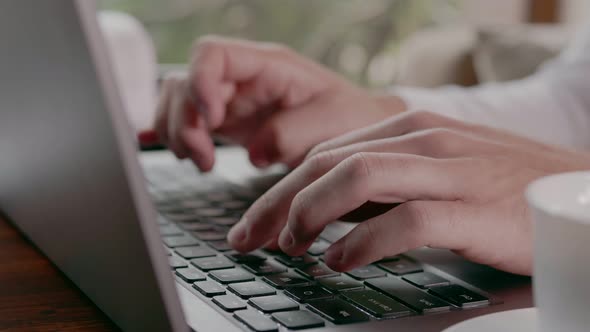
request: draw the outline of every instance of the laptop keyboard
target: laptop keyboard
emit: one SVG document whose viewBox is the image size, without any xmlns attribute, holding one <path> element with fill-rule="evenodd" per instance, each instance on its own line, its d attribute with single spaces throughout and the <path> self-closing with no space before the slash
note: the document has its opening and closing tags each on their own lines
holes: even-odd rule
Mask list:
<svg viewBox="0 0 590 332">
<path fill-rule="evenodd" d="M 225 240 L 227 233 L 245 211 L 269 186 L 240 187 L 210 175 L 200 175 L 191 167 L 152 167 L 145 169 L 149 188 L 159 214 L 158 222 L 164 245 L 169 256 L 170 266 L 179 282 L 249 331 L 278 331 L 280 325 L 295 330 L 320 327 L 335 324 L 349 324 L 466 309 L 490 305 L 490 299 L 482 293 L 453 278 L 446 277 L 441 273 L 409 257 L 401 255 L 386 258 L 378 262 L 343 273 L 335 272 L 323 263 L 323 254 L 330 245 L 329 240 L 318 238 L 303 257 L 291 257 L 279 252 L 259 250 L 246 254 L 235 252 Z"/>
</svg>

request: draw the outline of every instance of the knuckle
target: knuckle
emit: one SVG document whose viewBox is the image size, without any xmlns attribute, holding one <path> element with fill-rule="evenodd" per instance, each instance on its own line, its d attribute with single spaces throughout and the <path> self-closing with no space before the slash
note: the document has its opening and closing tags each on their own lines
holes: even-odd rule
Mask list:
<svg viewBox="0 0 590 332">
<path fill-rule="evenodd" d="M 445 125 L 445 118 L 435 113 L 428 111 L 419 110 L 410 112 L 406 119 L 408 122 L 408 128 L 410 128 L 410 131 L 415 131 L 427 129 L 431 128 L 444 127 Z"/>
<path fill-rule="evenodd" d="M 294 52 L 291 48 L 283 44 L 275 43 L 271 43 L 265 42 L 267 43 L 261 43 L 261 47 L 270 54 L 273 55 L 281 57 L 286 57 L 291 56 L 295 53 Z"/>
<path fill-rule="evenodd" d="M 403 204 L 402 205 L 403 212 L 404 218 L 400 221 L 404 222 L 409 234 L 413 234 L 413 238 L 409 239 L 409 245 L 412 246 L 420 245 L 419 244 L 423 236 L 424 232 L 429 226 L 431 219 L 428 210 L 419 202 L 411 201 Z"/>
<path fill-rule="evenodd" d="M 372 174 L 374 170 L 374 166 L 375 162 L 373 157 L 370 153 L 364 152 L 359 152 L 346 159 L 343 167 L 348 171 L 348 175 L 354 179 L 358 178 L 363 179 L 368 178 Z"/>
<path fill-rule="evenodd" d="M 321 143 L 311 148 L 313 149 L 310 149 L 306 156 L 306 160 L 310 159 L 316 155 L 317 155 L 322 152 L 328 150 L 328 147 L 326 143 Z"/>
<path fill-rule="evenodd" d="M 407 118 L 410 124 L 410 127 L 416 130 L 421 129 L 433 127 L 435 115 L 432 112 L 419 110 L 420 111 L 413 111 Z"/>
<path fill-rule="evenodd" d="M 319 153 L 313 156 L 305 162 L 308 172 L 312 177 L 316 177 L 322 174 L 334 164 L 335 158 L 334 154 L 331 150 L 327 150 Z"/>
<path fill-rule="evenodd" d="M 199 53 L 207 51 L 213 49 L 217 48 L 222 42 L 220 38 L 220 37 L 212 35 L 207 35 L 196 39 L 193 45 L 193 52 L 195 53 Z"/>
<path fill-rule="evenodd" d="M 421 138 L 423 147 L 425 149 L 429 152 L 435 155 L 452 155 L 459 152 L 463 144 L 462 136 L 453 129 L 445 128 L 435 128 L 426 130 Z"/>
</svg>

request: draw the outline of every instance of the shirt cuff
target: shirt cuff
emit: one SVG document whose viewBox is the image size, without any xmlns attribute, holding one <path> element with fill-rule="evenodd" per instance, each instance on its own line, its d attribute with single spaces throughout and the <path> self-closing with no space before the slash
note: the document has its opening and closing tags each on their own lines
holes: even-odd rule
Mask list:
<svg viewBox="0 0 590 332">
<path fill-rule="evenodd" d="M 447 116 L 453 118 L 463 120 L 463 117 L 457 108 L 453 104 L 452 100 L 448 94 L 452 93 L 453 87 L 430 89 L 426 88 L 406 87 L 396 87 L 389 90 L 388 92 L 401 98 L 409 111 L 416 110 L 427 111 Z"/>
</svg>

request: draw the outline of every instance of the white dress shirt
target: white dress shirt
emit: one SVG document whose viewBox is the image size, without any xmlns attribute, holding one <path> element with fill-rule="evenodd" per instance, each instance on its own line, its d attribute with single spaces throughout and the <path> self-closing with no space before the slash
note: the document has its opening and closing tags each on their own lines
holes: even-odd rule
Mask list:
<svg viewBox="0 0 590 332">
<path fill-rule="evenodd" d="M 403 98 L 410 109 L 428 110 L 471 122 L 506 129 L 527 137 L 553 144 L 590 150 L 590 26 L 587 27 L 559 57 L 545 65 L 535 74 L 522 80 L 500 83 L 486 84 L 470 88 L 454 86 L 448 86 L 435 89 L 409 88 L 397 87 L 392 91 Z"/>
</svg>

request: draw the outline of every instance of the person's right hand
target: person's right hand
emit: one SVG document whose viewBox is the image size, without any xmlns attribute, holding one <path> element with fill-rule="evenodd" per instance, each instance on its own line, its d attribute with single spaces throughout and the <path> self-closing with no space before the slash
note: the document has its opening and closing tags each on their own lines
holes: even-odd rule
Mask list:
<svg viewBox="0 0 590 332">
<path fill-rule="evenodd" d="M 140 143 L 147 144 L 158 142 L 167 145 L 178 158 L 191 158 L 201 170 L 210 170 L 214 162 L 214 147 L 210 134 L 218 135 L 246 147 L 253 165 L 261 167 L 277 162 L 285 163 L 291 166 L 297 165 L 316 144 L 344 133 L 382 120 L 403 110 L 404 102 L 394 97 L 378 97 L 352 84 L 334 73 L 280 45 L 245 41 L 214 37 L 208 37 L 198 41 L 191 62 L 191 68 L 188 77 L 170 77 L 164 81 L 155 123 L 152 129 L 139 133 Z"/>
</svg>

